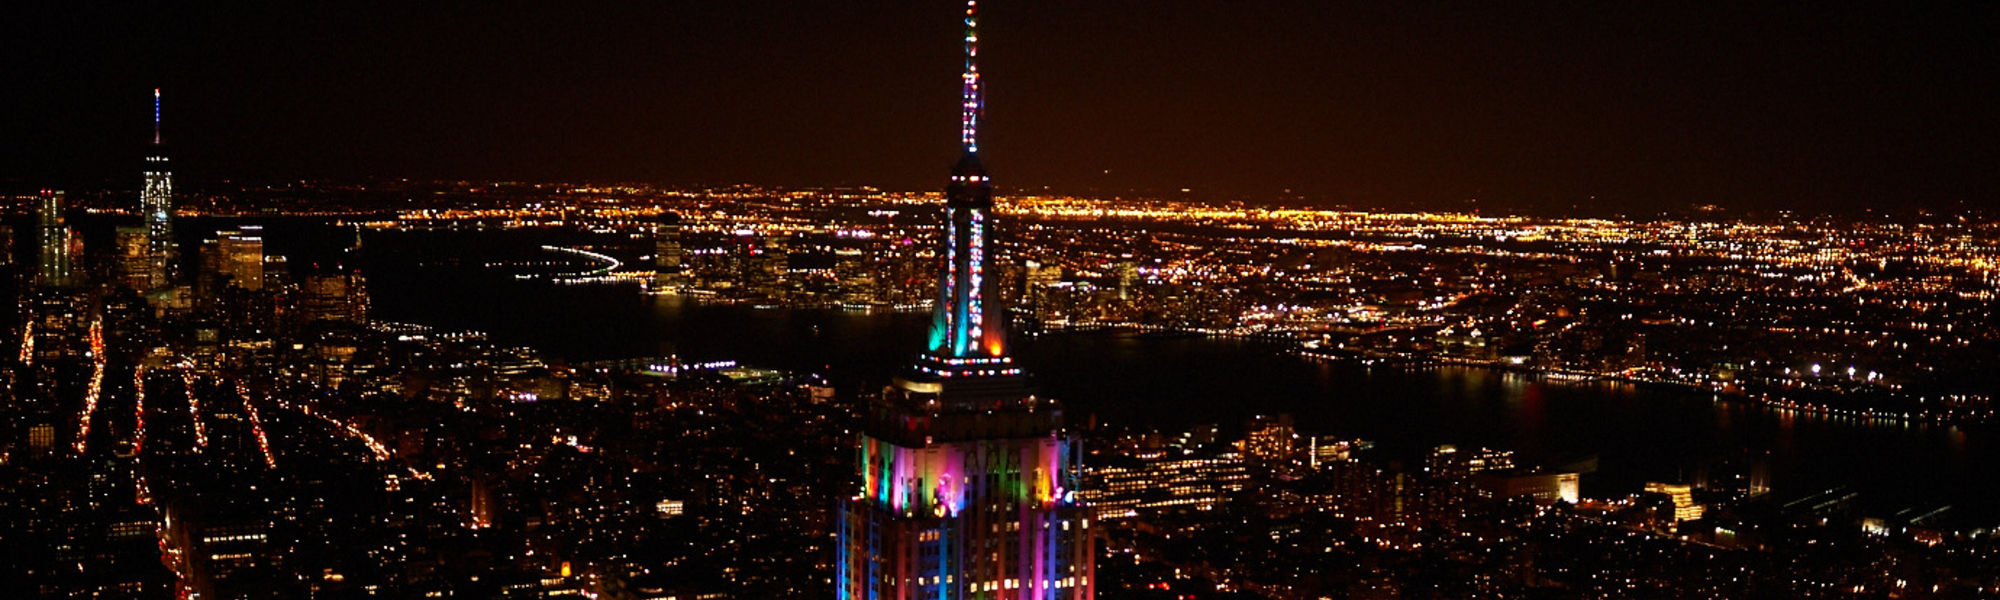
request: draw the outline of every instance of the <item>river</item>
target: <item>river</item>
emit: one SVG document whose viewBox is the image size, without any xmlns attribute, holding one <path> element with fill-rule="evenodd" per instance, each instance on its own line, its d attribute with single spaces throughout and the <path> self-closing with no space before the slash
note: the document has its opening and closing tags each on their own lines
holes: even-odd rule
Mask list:
<svg viewBox="0 0 2000 600">
<path fill-rule="evenodd" d="M 1438 443 L 1511 449 L 1529 463 L 1558 464 L 1595 456 L 1599 469 L 1582 480 L 1585 496 L 1603 497 L 1635 492 L 1644 482 L 1687 480 L 1709 465 L 1761 456 L 1768 461 L 1773 491 L 1784 499 L 1843 485 L 1862 494 L 1861 503 L 1872 515 L 1950 505 L 1953 524 L 1991 526 L 2000 516 L 1995 464 L 2000 464 L 2000 433 L 1989 428 L 1875 423 L 1785 412 L 1696 393 L 1621 383 L 1544 381 L 1528 375 L 1458 367 L 1381 367 L 1309 361 L 1284 354 L 1267 342 L 1109 332 L 1051 334 L 1018 342 L 1015 350 L 1046 393 L 1067 403 L 1072 419 L 1168 430 L 1206 423 L 1234 426 L 1253 414 L 1290 413 L 1304 433 L 1372 440 L 1387 457 L 1415 457 Z M 365 264 L 376 318 L 487 332 L 498 342 L 531 346 L 555 356 L 579 360 L 677 354 L 689 361 L 736 360 L 745 364 L 824 373 L 845 393 L 866 393 L 881 386 L 919 351 L 927 316 L 909 313 L 767 308 L 708 303 L 688 297 L 643 295 L 631 284 L 568 285 L 515 280 L 479 266 L 487 259 L 530 256 L 535 245 L 519 233 L 370 233 Z"/>
</svg>

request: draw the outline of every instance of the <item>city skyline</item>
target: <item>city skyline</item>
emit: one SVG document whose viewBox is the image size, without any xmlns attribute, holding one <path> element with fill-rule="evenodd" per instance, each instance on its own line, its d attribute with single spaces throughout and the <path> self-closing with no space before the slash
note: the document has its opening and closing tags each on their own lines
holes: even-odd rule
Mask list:
<svg viewBox="0 0 2000 600">
<path fill-rule="evenodd" d="M 1373 8 L 1282 3 L 1226 9 L 1195 4 L 1070 6 L 1029 2 L 996 7 L 1010 19 L 990 70 L 1010 83 L 990 92 L 999 129 L 990 143 L 1008 154 L 999 192 L 1171 196 L 1359 207 L 1640 214 L 1712 204 L 1735 209 L 1850 210 L 1873 207 L 1965 208 L 1989 205 L 1994 192 L 1994 95 L 1993 7 L 1976 5 L 1687 8 L 1510 6 Z M 182 186 L 222 180 L 385 177 L 743 183 L 931 189 L 951 119 L 937 85 L 956 71 L 938 52 L 953 41 L 920 26 L 949 16 L 949 6 L 911 5 L 852 7 L 753 3 L 667 7 L 617 5 L 582 13 L 530 4 L 497 11 L 442 7 L 252 8 L 219 15 L 162 6 L 35 8 L 21 17 L 40 26 L 6 42 L 24 90 L 5 101 L 12 145 L 0 182 L 72 188 L 119 180 L 147 135 L 143 93 L 163 86 L 175 107 L 165 136 L 178 141 Z"/>
<path fill-rule="evenodd" d="M 1339 598 L 1982 598 L 2000 594 L 2000 437 L 2000 214 L 1985 205 L 1989 79 L 1981 27 L 1995 7 L 1733 8 L 1149 3 L 800 6 L 753 2 L 697 5 L 263 5 L 220 14 L 153 4 L 33 9 L 34 34 L 0 39 L 0 61 L 26 60 L 0 136 L 22 133 L 0 166 L 0 328 L 0 566 L 0 596 L 145 599 L 466 598 L 965 600 L 1324 600 Z M 151 78 L 151 120 L 124 88 Z"/>
</svg>

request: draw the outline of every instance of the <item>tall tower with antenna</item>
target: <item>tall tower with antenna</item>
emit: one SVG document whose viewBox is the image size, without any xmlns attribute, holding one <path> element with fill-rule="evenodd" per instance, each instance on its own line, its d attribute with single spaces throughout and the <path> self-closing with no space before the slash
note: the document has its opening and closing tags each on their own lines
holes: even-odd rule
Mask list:
<svg viewBox="0 0 2000 600">
<path fill-rule="evenodd" d="M 978 68 L 978 0 L 966 4 L 960 156 L 946 187 L 937 303 L 925 353 L 868 405 L 858 448 L 859 491 L 840 503 L 837 520 L 836 597 L 845 600 L 933 599 L 1084 600 L 1094 597 L 1093 524 L 1076 494 L 1081 478 L 1080 449 L 1064 427 L 1059 405 L 1039 396 L 1006 348 L 1003 311 L 990 276 L 992 185 L 979 158 L 978 133 L 983 114 L 983 83 Z"/>
<path fill-rule="evenodd" d="M 144 185 L 140 199 L 140 207 L 147 230 L 148 249 L 150 260 L 149 271 L 151 287 L 161 287 L 171 282 L 176 248 L 172 232 L 172 176 L 161 131 L 161 91 L 157 87 L 154 91 L 154 138 L 144 168 Z"/>
<path fill-rule="evenodd" d="M 962 79 L 960 139 L 963 148 L 946 189 L 946 217 L 944 223 L 944 251 L 946 267 L 940 275 L 929 345 L 929 352 L 937 359 L 1000 358 L 1006 356 L 1004 317 L 994 292 L 995 279 L 988 276 L 992 198 L 991 182 L 979 157 L 978 132 L 983 119 L 983 82 L 977 64 L 978 53 L 977 0 L 968 0 L 964 41 L 965 64 Z"/>
</svg>

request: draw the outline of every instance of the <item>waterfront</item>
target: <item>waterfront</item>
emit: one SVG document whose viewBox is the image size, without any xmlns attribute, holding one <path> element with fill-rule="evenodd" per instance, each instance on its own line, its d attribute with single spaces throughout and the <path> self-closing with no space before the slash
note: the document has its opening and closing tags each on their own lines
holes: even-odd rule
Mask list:
<svg viewBox="0 0 2000 600">
<path fill-rule="evenodd" d="M 1557 464 L 1595 457 L 1600 468 L 1584 478 L 1584 495 L 1602 497 L 1633 492 L 1646 481 L 1691 479 L 1704 467 L 1768 453 L 1773 489 L 1784 499 L 1843 485 L 1862 494 L 1861 505 L 1872 515 L 1914 507 L 1913 515 L 1951 504 L 1948 523 L 1989 527 L 1997 514 L 1989 467 L 2000 455 L 1991 429 L 1862 422 L 1774 410 L 1699 394 L 1608 382 L 1576 383 L 1541 381 L 1531 376 L 1457 367 L 1400 368 L 1312 362 L 1286 355 L 1267 343 L 1214 338 L 1095 332 L 1048 335 L 1019 344 L 1020 355 L 1047 393 L 1068 402 L 1073 420 L 1170 429 L 1212 422 L 1230 426 L 1255 413 L 1293 413 L 1303 431 L 1376 441 L 1384 455 L 1408 457 L 1441 443 L 1517 450 L 1529 462 Z M 845 394 L 871 393 L 915 355 L 927 315 L 910 313 L 755 308 L 747 305 L 707 304 L 689 297 L 641 295 L 632 285 L 562 285 L 515 280 L 479 267 L 488 252 L 519 252 L 520 241 L 496 235 L 489 245 L 465 243 L 467 234 L 395 234 L 424 249 L 447 243 L 460 260 L 434 260 L 431 252 L 371 251 L 368 265 L 375 318 L 489 332 L 496 342 L 533 346 L 561 358 L 584 360 L 676 353 L 690 362 L 731 359 L 754 365 L 826 373 Z"/>
<path fill-rule="evenodd" d="M 1990 479 L 2000 421 L 2000 215 L 1983 150 L 1992 91 L 1981 10 L 1604 10 L 1193 3 L 1179 10 L 969 1 L 878 10 L 758 2 L 360 10 L 275 5 L 223 15 L 166 5 L 23 12 L 27 61 L 14 162 L 0 201 L 0 289 L 12 296 L 0 409 L 0 598 L 758 598 L 1058 600 L 1321 600 L 1333 598 L 2000 598 L 2000 484 Z"/>
</svg>

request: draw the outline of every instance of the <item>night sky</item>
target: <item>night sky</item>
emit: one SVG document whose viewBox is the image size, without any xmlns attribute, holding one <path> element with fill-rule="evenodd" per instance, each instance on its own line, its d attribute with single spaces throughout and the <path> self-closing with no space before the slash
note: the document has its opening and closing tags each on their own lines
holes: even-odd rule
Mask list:
<svg viewBox="0 0 2000 600">
<path fill-rule="evenodd" d="M 1984 2 L 1791 3 L 1776 9 L 1738 3 L 1202 1 L 993 0 L 983 9 L 989 110 L 983 153 L 1005 191 L 1175 195 L 1357 206 L 1653 212 L 1707 203 L 1747 209 L 2000 206 L 2000 4 Z M 14 186 L 137 186 L 137 163 L 150 136 L 150 89 L 166 88 L 167 136 L 185 186 L 225 179 L 404 177 L 881 186 L 894 189 L 937 189 L 955 156 L 960 4 L 949 1 L 826 2 L 736 0 L 709 2 L 353 2 L 293 3 L 42 2 L 10 7 L 1 29 L 0 180 Z"/>
</svg>

